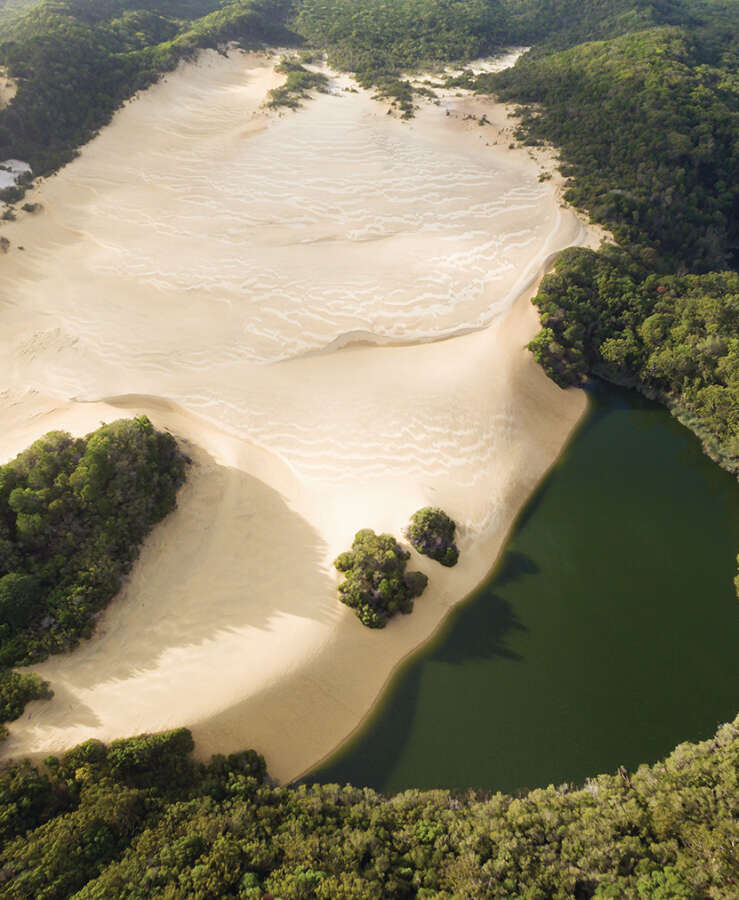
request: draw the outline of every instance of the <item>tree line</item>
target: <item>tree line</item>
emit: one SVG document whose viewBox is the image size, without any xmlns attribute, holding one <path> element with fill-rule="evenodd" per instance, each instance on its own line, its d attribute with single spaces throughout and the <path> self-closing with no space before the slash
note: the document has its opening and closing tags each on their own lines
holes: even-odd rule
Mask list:
<svg viewBox="0 0 739 900">
<path fill-rule="evenodd" d="M 590 779 L 582 788 L 564 784 L 512 795 L 409 790 L 388 799 L 367 788 L 332 785 L 279 787 L 268 778 L 263 759 L 251 750 L 201 763 L 192 760 L 193 739 L 186 729 L 116 741 L 107 746 L 93 739 L 46 763 L 43 772 L 24 762 L 0 773 L 0 893 L 14 900 L 180 897 L 303 900 L 387 900 L 391 898 L 549 898 L 626 897 L 668 900 L 732 897 L 737 892 L 736 824 L 739 806 L 736 778 L 739 750 L 739 717 L 706 742 L 680 745 L 664 762 Z"/>
<path fill-rule="evenodd" d="M 118 420 L 80 439 L 60 431 L 48 433 L 0 469 L 0 723 L 19 717 L 27 701 L 49 696 L 48 687 L 34 675 L 15 673 L 11 666 L 35 664 L 51 654 L 67 651 L 94 631 L 95 615 L 113 598 L 139 552 L 140 544 L 153 525 L 175 508 L 177 491 L 184 481 L 186 461 L 171 434 L 156 431 L 146 417 Z"/>
</svg>

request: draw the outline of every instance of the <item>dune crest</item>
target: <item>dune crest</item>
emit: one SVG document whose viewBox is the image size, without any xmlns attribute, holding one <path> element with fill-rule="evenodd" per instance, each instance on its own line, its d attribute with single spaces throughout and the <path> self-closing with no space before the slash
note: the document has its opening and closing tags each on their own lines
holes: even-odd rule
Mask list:
<svg viewBox="0 0 739 900">
<path fill-rule="evenodd" d="M 90 736 L 106 739 L 185 724 L 193 729 L 200 755 L 253 747 L 266 755 L 271 773 L 284 780 L 297 776 L 329 753 L 364 717 L 399 660 L 430 636 L 450 608 L 485 577 L 519 508 L 560 450 L 586 406 L 581 392 L 556 389 L 523 348 L 539 326 L 528 298 L 543 267 L 559 248 L 593 239 L 573 212 L 559 207 L 557 178 L 539 183 L 542 156 L 509 148 L 507 110 L 481 99 L 443 95 L 408 125 L 393 119 L 364 92 L 352 93 L 345 77 L 296 113 L 269 115 L 261 103 L 279 79 L 266 55 L 205 53 L 127 105 L 72 164 L 34 191 L 46 213 L 12 223 L 0 290 L 0 351 L 10 362 L 10 387 L 0 398 L 0 459 L 9 458 L 51 427 L 83 433 L 122 415 L 143 413 L 182 439 L 194 462 L 176 512 L 154 530 L 124 590 L 101 617 L 97 635 L 74 652 L 34 667 L 57 691 L 53 702 L 31 704 L 3 747 L 4 755 L 54 753 Z M 428 504 L 443 506 L 459 523 L 461 563 L 452 571 L 413 556 L 432 581 L 412 616 L 396 619 L 382 633 L 367 631 L 336 599 L 331 561 L 363 526 L 398 533 L 416 509 Z M 468 117 L 484 111 L 492 124 L 480 126 Z"/>
</svg>

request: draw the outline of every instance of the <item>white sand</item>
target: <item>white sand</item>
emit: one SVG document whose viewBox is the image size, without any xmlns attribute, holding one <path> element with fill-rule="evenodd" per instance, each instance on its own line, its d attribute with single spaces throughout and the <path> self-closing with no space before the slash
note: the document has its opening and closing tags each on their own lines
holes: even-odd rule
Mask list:
<svg viewBox="0 0 739 900">
<path fill-rule="evenodd" d="M 54 701 L 31 703 L 2 749 L 5 755 L 49 754 L 91 736 L 105 739 L 186 724 L 192 728 L 201 755 L 252 746 L 264 753 L 274 776 L 289 780 L 319 761 L 359 724 L 398 662 L 433 633 L 449 609 L 484 578 L 524 500 L 558 454 L 586 405 L 581 392 L 556 389 L 523 349 L 538 325 L 526 291 L 554 251 L 589 238 L 576 215 L 559 207 L 557 178 L 540 184 L 541 161 L 524 150 L 508 150 L 506 110 L 480 99 L 445 97 L 408 124 L 398 123 L 364 93 L 350 93 L 343 79 L 296 114 L 269 117 L 258 107 L 278 80 L 265 56 L 205 54 L 126 106 L 75 161 L 33 193 L 47 212 L 21 219 L 4 230 L 14 246 L 0 262 L 0 357 L 9 361 L 8 389 L 0 398 L 0 458 L 7 459 L 52 427 L 83 433 L 119 416 L 143 412 L 184 441 L 195 462 L 175 513 L 153 531 L 125 588 L 101 617 L 96 636 L 73 653 L 34 667 L 57 691 Z M 432 579 L 412 616 L 396 619 L 382 632 L 367 631 L 336 599 L 332 559 L 362 526 L 399 533 L 413 510 L 430 503 L 444 507 L 460 524 L 461 563 L 452 570 L 413 557 Z M 494 125 L 481 127 L 463 116 L 484 111 Z M 367 338 L 400 346 L 351 344 Z"/>
<path fill-rule="evenodd" d="M 20 176 L 32 171 L 30 165 L 20 160 L 13 159 L 9 159 L 0 162 L 0 190 L 16 185 L 19 181 Z M 6 205 L 0 203 L 0 207 Z"/>
<path fill-rule="evenodd" d="M 16 96 L 17 90 L 17 82 L 8 75 L 7 71 L 4 67 L 0 67 L 0 110 L 8 106 Z"/>
</svg>

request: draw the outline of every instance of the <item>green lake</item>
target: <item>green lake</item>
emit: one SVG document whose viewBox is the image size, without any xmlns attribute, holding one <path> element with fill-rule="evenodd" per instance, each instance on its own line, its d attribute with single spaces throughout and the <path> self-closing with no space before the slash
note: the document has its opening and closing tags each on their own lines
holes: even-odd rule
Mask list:
<svg viewBox="0 0 739 900">
<path fill-rule="evenodd" d="M 590 388 L 591 411 L 565 453 L 524 510 L 489 581 L 451 614 L 440 634 L 402 667 L 362 732 L 306 780 L 367 785 L 388 793 L 412 787 L 480 788 L 507 791 L 585 780 L 588 776 L 659 759 L 682 741 L 705 739 L 739 710 L 739 606 L 733 584 L 739 547 L 739 484 L 701 453 L 697 439 L 662 408 L 635 393 L 597 383 Z"/>
</svg>

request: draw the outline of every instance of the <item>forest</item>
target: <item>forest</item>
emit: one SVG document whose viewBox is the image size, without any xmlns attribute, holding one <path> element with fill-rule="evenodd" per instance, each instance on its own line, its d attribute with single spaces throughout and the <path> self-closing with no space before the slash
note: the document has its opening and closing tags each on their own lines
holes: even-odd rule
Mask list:
<svg viewBox="0 0 739 900">
<path fill-rule="evenodd" d="M 118 420 L 81 439 L 62 432 L 50 432 L 0 469 L 0 723 L 19 717 L 27 701 L 48 696 L 48 688 L 34 675 L 15 673 L 9 667 L 39 662 L 52 653 L 66 652 L 94 631 L 95 616 L 116 595 L 150 528 L 175 508 L 177 491 L 184 481 L 186 461 L 171 434 L 156 431 L 146 417 Z"/>
<path fill-rule="evenodd" d="M 192 760 L 193 739 L 187 729 L 115 741 L 108 746 L 90 739 L 59 758 L 47 758 L 43 772 L 24 762 L 0 773 L 0 893 L 13 900 L 180 897 L 216 898 L 231 897 L 294 900 L 385 900 L 389 898 L 610 898 L 669 900 L 734 897 L 737 889 L 736 826 L 738 811 L 739 718 L 701 744 L 682 744 L 662 763 L 589 779 L 584 787 L 551 786 L 516 795 L 409 790 L 388 799 L 367 788 L 331 785 L 280 787 L 269 781 L 262 758 L 252 751 L 214 758 L 206 765 Z"/>
<path fill-rule="evenodd" d="M 543 325 L 531 348 L 550 376 L 564 386 L 594 375 L 633 386 L 662 401 L 700 436 L 708 453 L 734 472 L 739 460 L 738 123 L 738 5 L 730 0 L 470 0 L 237 0 L 59 0 L 36 3 L 0 1 L 0 62 L 20 84 L 15 102 L 0 112 L 0 156 L 27 159 L 38 175 L 56 171 L 108 121 L 120 104 L 198 50 L 234 40 L 245 45 L 309 46 L 399 103 L 411 115 L 414 96 L 404 75 L 417 67 L 464 61 L 507 44 L 535 44 L 514 68 L 474 85 L 521 107 L 520 140 L 556 144 L 568 182 L 567 197 L 615 234 L 616 247 L 565 252 L 535 298 Z M 387 799 L 368 789 L 330 785 L 278 787 L 268 779 L 264 763 L 252 750 L 203 764 L 192 761 L 192 736 L 184 730 L 103 744 L 91 740 L 38 770 L 23 762 L 0 772 L 0 893 L 11 898 L 206 897 L 361 898 L 411 897 L 644 898 L 722 898 L 739 893 L 737 854 L 739 719 L 702 744 L 683 744 L 663 763 L 591 778 L 583 787 L 551 786 L 515 796 L 408 791 Z M 186 464 L 173 445 L 142 420 L 82 441 L 56 434 L 0 469 L 0 604 L 5 622 L 0 639 L 0 717 L 10 720 L 48 687 L 9 668 L 70 646 L 93 628 L 95 613 L 113 596 L 147 529 L 173 506 Z"/>
<path fill-rule="evenodd" d="M 289 0 L 242 0 L 222 6 L 213 0 L 84 0 L 46 0 L 3 27 L 0 42 L 0 63 L 19 84 L 15 101 L 0 113 L 0 159 L 17 158 L 29 162 L 37 176 L 49 174 L 74 157 L 78 148 L 93 137 L 122 103 L 202 48 L 214 48 L 234 39 L 249 47 L 292 44 L 295 40 L 280 22 Z"/>
<path fill-rule="evenodd" d="M 549 376 L 563 387 L 580 382 L 590 374 L 633 387 L 662 402 L 701 438 L 705 452 L 730 472 L 739 472 L 739 274 L 730 271 L 692 275 L 660 275 L 652 272 L 622 249 L 609 246 L 598 252 L 582 249 L 566 250 L 556 261 L 555 272 L 545 277 L 534 301 L 540 312 L 542 328 L 529 346 Z"/>
<path fill-rule="evenodd" d="M 739 12 L 717 4 L 690 28 L 670 26 L 652 28 L 559 51 L 525 57 L 511 70 L 477 79 L 476 89 L 522 105 L 519 138 L 530 144 L 549 142 L 558 146 L 567 183 L 565 197 L 611 231 L 619 244 L 596 253 L 574 249 L 563 254 L 533 300 L 541 312 L 542 329 L 530 346 L 547 373 L 562 386 L 577 384 L 592 374 L 636 388 L 661 401 L 701 438 L 706 453 L 730 471 L 739 472 L 739 299 L 736 267 L 739 256 L 739 142 L 739 80 L 736 49 L 739 44 Z"/>
</svg>

